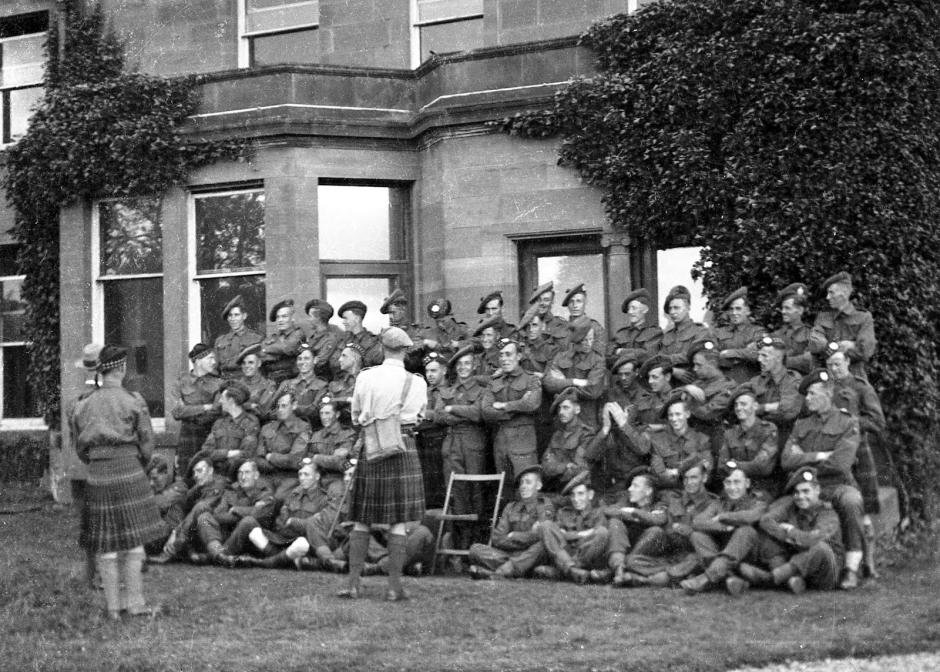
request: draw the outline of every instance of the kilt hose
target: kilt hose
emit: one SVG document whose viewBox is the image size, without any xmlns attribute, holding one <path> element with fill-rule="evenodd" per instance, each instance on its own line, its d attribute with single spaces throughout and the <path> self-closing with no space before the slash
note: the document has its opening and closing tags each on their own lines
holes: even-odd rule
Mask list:
<svg viewBox="0 0 940 672">
<path fill-rule="evenodd" d="M 137 456 L 126 454 L 107 459 L 90 461 L 85 500 L 88 511 L 88 526 L 86 537 L 87 549 L 97 554 L 129 550 L 154 540 L 166 533 L 155 498 Z"/>
<path fill-rule="evenodd" d="M 351 486 L 350 520 L 368 525 L 401 523 L 421 520 L 425 511 L 425 495 L 421 468 L 413 436 L 403 435 L 407 451 L 379 460 L 370 462 L 361 454 Z"/>
</svg>

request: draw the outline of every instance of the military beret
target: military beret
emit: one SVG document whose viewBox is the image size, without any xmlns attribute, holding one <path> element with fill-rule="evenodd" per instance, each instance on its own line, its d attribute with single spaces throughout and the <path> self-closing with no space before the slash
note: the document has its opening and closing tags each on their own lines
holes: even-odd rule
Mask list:
<svg viewBox="0 0 940 672">
<path fill-rule="evenodd" d="M 537 464 L 535 464 L 524 468 L 515 475 L 515 483 L 518 485 L 524 475 L 530 473 L 536 474 L 541 481 L 543 474 L 541 467 Z"/>
<path fill-rule="evenodd" d="M 825 355 L 826 359 L 840 352 L 844 354 L 848 357 L 847 349 L 841 347 L 839 342 L 832 341 L 828 343 L 825 351 Z"/>
<path fill-rule="evenodd" d="M 289 298 L 288 299 L 284 299 L 276 303 L 271 309 L 269 313 L 269 321 L 274 322 L 276 319 L 276 315 L 278 311 L 282 308 L 287 307 L 294 308 L 294 300 Z"/>
<path fill-rule="evenodd" d="M 812 371 L 801 379 L 799 387 L 799 393 L 805 395 L 810 386 L 816 383 L 821 383 L 828 384 L 831 379 L 829 372 L 823 368 L 817 368 Z"/>
<path fill-rule="evenodd" d="M 718 465 L 718 472 L 723 480 L 732 474 L 735 470 L 743 470 L 735 460 L 728 460 Z"/>
<path fill-rule="evenodd" d="M 656 368 L 662 368 L 665 375 L 672 372 L 673 365 L 671 361 L 668 357 L 661 355 L 656 355 L 645 361 L 638 372 L 638 382 L 645 389 L 649 390 L 648 376 L 651 371 Z"/>
<path fill-rule="evenodd" d="M 449 367 L 454 367 L 461 358 L 467 355 L 472 355 L 478 353 L 482 348 L 478 342 L 472 342 L 458 349 L 447 363 Z"/>
<path fill-rule="evenodd" d="M 318 408 L 322 408 L 327 405 L 332 405 L 334 408 L 341 402 L 337 399 L 335 399 L 327 395 L 325 395 L 319 400 L 318 404 Z"/>
<path fill-rule="evenodd" d="M 663 310 L 668 313 L 669 305 L 672 300 L 676 298 L 680 298 L 684 299 L 688 302 L 691 302 L 691 293 L 688 288 L 683 285 L 677 285 L 672 288 L 667 295 L 664 302 L 664 306 Z"/>
<path fill-rule="evenodd" d="M 436 351 L 430 351 L 423 359 L 423 363 L 425 367 L 432 363 L 436 362 L 446 367 L 448 365 L 448 361 L 440 352 Z"/>
<path fill-rule="evenodd" d="M 525 312 L 521 317 L 520 321 L 518 326 L 520 330 L 525 329 L 536 315 L 538 315 L 538 305 L 531 305 Z"/>
<path fill-rule="evenodd" d="M 244 347 L 238 355 L 236 361 L 237 364 L 241 364 L 247 356 L 252 355 L 256 355 L 260 354 L 262 347 L 261 343 L 257 343 Z"/>
<path fill-rule="evenodd" d="M 305 305 L 304 310 L 305 314 L 309 314 L 311 309 L 317 309 L 320 314 L 323 321 L 329 320 L 334 314 L 334 310 L 331 304 L 321 299 L 316 298 L 308 301 Z"/>
<path fill-rule="evenodd" d="M 364 317 L 367 311 L 366 305 L 362 302 L 358 300 L 350 300 L 341 305 L 338 311 L 338 314 L 341 318 L 347 311 L 351 311 L 357 314 L 361 317 Z"/>
<path fill-rule="evenodd" d="M 214 350 L 208 345 L 202 343 L 198 343 L 192 347 L 188 354 L 189 359 L 194 362 L 214 352 Z"/>
<path fill-rule="evenodd" d="M 776 300 L 778 304 L 791 297 L 802 303 L 806 303 L 808 291 L 806 287 L 803 283 L 792 283 L 777 292 Z"/>
<path fill-rule="evenodd" d="M 343 349 L 349 349 L 357 353 L 360 358 L 364 358 L 365 352 L 363 348 L 359 343 L 352 341 L 343 344 Z"/>
<path fill-rule="evenodd" d="M 569 336 L 568 337 L 569 343 L 579 343 L 585 338 L 587 334 L 593 327 L 593 323 L 591 319 L 582 315 L 569 322 L 568 327 Z"/>
<path fill-rule="evenodd" d="M 582 470 L 570 479 L 561 491 L 560 495 L 569 495 L 574 489 L 583 484 L 587 484 L 590 490 L 590 480 L 591 472 L 588 470 Z"/>
<path fill-rule="evenodd" d="M 586 290 L 583 283 L 581 283 L 576 286 L 566 291 L 566 293 L 562 302 L 562 307 L 567 307 L 572 298 L 578 294 L 586 294 Z"/>
<path fill-rule="evenodd" d="M 630 348 L 622 350 L 612 365 L 609 371 L 616 373 L 624 364 L 633 363 L 635 367 L 638 365 L 642 365 L 646 358 L 646 352 L 641 349 Z"/>
<path fill-rule="evenodd" d="M 404 330 L 397 327 L 389 327 L 381 333 L 381 342 L 384 347 L 395 350 L 400 350 L 413 346 L 413 341 Z"/>
<path fill-rule="evenodd" d="M 711 340 L 705 339 L 694 342 L 691 346 L 688 353 L 688 361 L 691 366 L 694 356 L 700 352 L 703 352 L 709 355 L 714 355 L 716 358 L 719 354 L 719 350 L 715 343 Z"/>
<path fill-rule="evenodd" d="M 450 301 L 444 298 L 439 298 L 429 303 L 427 307 L 427 312 L 432 319 L 439 319 L 451 314 L 451 305 Z"/>
<path fill-rule="evenodd" d="M 100 344 L 91 343 L 84 346 L 81 359 L 75 362 L 75 368 L 82 368 L 91 371 L 95 371 L 99 363 L 100 352 L 104 347 Z"/>
<path fill-rule="evenodd" d="M 486 304 L 495 299 L 499 299 L 501 306 L 503 302 L 502 290 L 496 290 L 481 298 L 480 303 L 477 309 L 477 314 L 484 314 L 486 309 Z"/>
<path fill-rule="evenodd" d="M 225 305 L 221 313 L 222 320 L 227 319 L 228 314 L 233 308 L 238 307 L 244 312 L 245 308 L 243 298 L 241 295 L 236 295 Z"/>
<path fill-rule="evenodd" d="M 690 395 L 685 391 L 681 389 L 672 391 L 660 409 L 659 416 L 664 419 L 668 417 L 668 410 L 674 403 L 684 402 L 688 410 L 689 406 Z"/>
<path fill-rule="evenodd" d="M 644 288 L 639 288 L 627 294 L 622 303 L 621 307 L 622 313 L 627 313 L 629 309 L 629 304 L 633 301 L 639 301 L 647 306 L 651 306 L 651 297 L 648 290 Z"/>
<path fill-rule="evenodd" d="M 400 288 L 396 288 L 389 297 L 385 298 L 379 310 L 380 314 L 388 314 L 390 306 L 398 304 L 405 305 L 409 302 L 408 301 L 404 293 Z"/>
<path fill-rule="evenodd" d="M 734 403 L 740 396 L 749 395 L 757 401 L 757 393 L 753 386 L 749 382 L 745 382 L 733 390 L 730 396 L 727 409 L 727 415 L 732 419 L 736 417 L 734 413 Z"/>
<path fill-rule="evenodd" d="M 655 489 L 659 487 L 659 480 L 658 478 L 648 465 L 640 465 L 630 470 L 625 477 L 625 481 L 629 483 L 637 476 L 644 476 L 648 479 L 651 486 Z"/>
<path fill-rule="evenodd" d="M 486 329 L 491 327 L 494 328 L 498 328 L 503 322 L 501 315 L 494 315 L 481 319 L 480 321 L 476 326 L 472 334 L 474 336 L 479 336 Z"/>
<path fill-rule="evenodd" d="M 117 368 L 126 362 L 127 356 L 127 349 L 123 347 L 111 345 L 105 345 L 101 350 L 99 357 L 99 362 L 97 367 L 97 371 L 102 372 Z"/>
<path fill-rule="evenodd" d="M 519 341 L 513 338 L 509 337 L 503 337 L 497 340 L 496 346 L 500 352 L 501 351 L 510 345 L 515 345 L 517 352 L 520 348 L 520 344 Z"/>
<path fill-rule="evenodd" d="M 223 389 L 231 399 L 240 405 L 242 405 L 247 402 L 250 397 L 251 393 L 248 387 L 243 382 L 236 380 L 230 380 L 225 385 Z"/>
<path fill-rule="evenodd" d="M 543 294 L 550 291 L 554 293 L 554 285 L 553 281 L 549 281 L 540 285 L 533 291 L 528 300 L 528 304 L 535 304 Z"/>
<path fill-rule="evenodd" d="M 816 468 L 809 466 L 804 466 L 799 468 L 791 474 L 787 481 L 784 491 L 789 492 L 800 483 L 815 483 L 819 486 L 818 473 Z"/>
<path fill-rule="evenodd" d="M 779 350 L 784 351 L 788 348 L 784 340 L 778 337 L 768 334 L 764 334 L 757 342 L 758 348 L 768 347 L 772 347 Z"/>
<path fill-rule="evenodd" d="M 729 310 L 733 302 L 738 299 L 743 298 L 747 301 L 748 287 L 740 287 L 727 296 L 721 304 L 721 311 Z"/>
<path fill-rule="evenodd" d="M 823 291 L 826 291 L 832 284 L 841 283 L 852 285 L 852 277 L 848 272 L 842 271 L 831 276 L 824 281 L 822 285 Z"/>
<path fill-rule="evenodd" d="M 577 387 L 572 386 L 567 387 L 557 394 L 550 407 L 550 415 L 554 415 L 561 403 L 565 401 L 570 401 L 580 403 Z"/>
<path fill-rule="evenodd" d="M 696 461 L 690 464 L 683 469 L 680 469 L 680 473 L 679 476 L 682 477 L 692 469 L 698 467 L 700 467 L 705 475 L 709 475 L 709 466 L 707 461 L 703 460 L 701 461 Z"/>
</svg>

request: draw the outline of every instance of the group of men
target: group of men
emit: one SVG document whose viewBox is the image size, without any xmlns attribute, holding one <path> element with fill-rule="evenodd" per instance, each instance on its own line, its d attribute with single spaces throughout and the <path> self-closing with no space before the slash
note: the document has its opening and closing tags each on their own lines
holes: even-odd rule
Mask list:
<svg viewBox="0 0 940 672">
<path fill-rule="evenodd" d="M 428 459 L 440 459 L 442 484 L 455 473 L 501 473 L 518 487 L 490 538 L 486 524 L 457 522 L 447 525 L 450 544 L 468 552 L 469 568 L 456 561 L 451 568 L 485 579 L 531 576 L 620 585 L 681 585 L 691 593 L 722 584 L 736 595 L 749 585 L 781 585 L 794 590 L 856 587 L 865 568 L 873 572 L 870 516 L 878 511 L 877 480 L 869 442 L 885 427 L 884 414 L 864 370 L 876 347 L 872 315 L 853 306 L 851 276 L 839 272 L 821 285 L 830 308 L 805 323 L 810 290 L 798 282 L 783 288 L 776 298 L 783 324 L 773 331 L 753 323 L 746 288 L 731 293 L 720 305 L 725 319 L 714 328 L 690 320 L 690 292 L 680 285 L 669 291 L 663 307 L 670 325 L 661 330 L 646 289 L 630 291 L 621 304 L 629 324 L 611 334 L 587 314 L 587 292 L 581 284 L 565 292 L 561 304 L 568 316 L 554 314 L 556 291 L 551 282 L 535 288 L 517 326 L 506 320 L 501 291 L 482 297 L 474 327 L 457 321 L 446 298 L 435 299 L 426 308 L 432 323 L 424 327 L 406 322 L 408 298 L 397 289 L 380 308 L 412 341 L 404 364 L 426 378 L 428 400 L 416 430 L 424 468 Z M 337 311 L 345 330 L 329 323 L 334 307 L 319 298 L 305 304 L 308 326 L 295 323 L 293 300 L 279 301 L 268 315 L 275 328 L 266 338 L 248 328 L 244 303 L 236 296 L 222 311 L 231 328 L 210 347 L 199 343 L 189 352 L 193 370 L 181 376 L 172 413 L 182 424 L 175 482 L 168 463 L 155 463 L 151 478 L 165 513 L 167 540 L 154 554 L 158 563 L 179 557 L 231 566 L 289 566 L 344 571 L 347 539 L 344 480 L 358 457 L 357 428 L 348 421 L 348 405 L 360 370 L 382 362 L 382 336 L 362 327 L 367 308 L 361 301 L 347 301 Z M 472 484 L 454 483 L 449 512 L 490 518 L 493 495 Z M 437 524 L 433 516 L 411 523 L 407 533 L 408 565 L 427 567 Z M 381 532 L 372 532 L 369 558 L 379 571 L 383 552 Z"/>
</svg>

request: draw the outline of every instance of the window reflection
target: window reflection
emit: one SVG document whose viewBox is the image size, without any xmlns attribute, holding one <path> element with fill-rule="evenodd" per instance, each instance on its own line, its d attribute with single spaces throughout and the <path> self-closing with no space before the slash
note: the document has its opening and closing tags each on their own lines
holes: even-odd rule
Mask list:
<svg viewBox="0 0 940 672">
<path fill-rule="evenodd" d="M 391 189 L 387 187 L 370 186 L 320 185 L 318 191 L 319 259 L 386 260 L 393 258 L 390 236 L 391 210 L 392 206 Z"/>
<path fill-rule="evenodd" d="M 160 222 L 160 198 L 138 198 L 99 202 L 99 220 L 101 255 L 101 275 L 130 275 L 162 272 L 162 230 Z"/>
<path fill-rule="evenodd" d="M 197 273 L 222 270 L 230 271 L 263 270 L 265 260 L 264 221 L 264 191 L 256 191 L 196 198 L 196 214 L 197 256 Z"/>
<path fill-rule="evenodd" d="M 379 309 L 383 301 L 390 294 L 390 279 L 386 277 L 359 277 L 355 278 L 327 278 L 326 283 L 326 299 L 334 308 L 338 312 L 342 304 L 351 300 L 359 300 L 366 304 L 367 312 L 362 326 L 374 333 L 378 333 L 384 328 L 388 326 L 388 317 L 380 313 Z M 338 313 L 330 321 L 335 324 L 342 326 L 342 322 Z"/>
</svg>

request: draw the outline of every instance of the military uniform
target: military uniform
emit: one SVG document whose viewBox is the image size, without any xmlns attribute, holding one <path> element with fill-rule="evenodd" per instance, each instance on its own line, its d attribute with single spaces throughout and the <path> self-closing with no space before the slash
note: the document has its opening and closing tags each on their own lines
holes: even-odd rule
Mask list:
<svg viewBox="0 0 940 672">
<path fill-rule="evenodd" d="M 356 437 L 355 431 L 342 425 L 338 421 L 334 421 L 330 426 L 321 429 L 311 435 L 305 454 L 313 459 L 314 463 L 324 475 L 327 480 L 341 480 L 349 459 L 355 457 L 353 453 Z"/>
<path fill-rule="evenodd" d="M 759 536 L 755 527 L 767 509 L 767 501 L 759 495 L 748 493 L 738 499 L 731 499 L 724 494 L 693 518 L 690 540 L 709 583 L 718 583 L 751 554 L 757 546 Z"/>
<path fill-rule="evenodd" d="M 578 397 L 581 407 L 581 419 L 587 424 L 593 427 L 599 427 L 599 413 L 601 402 L 607 388 L 607 373 L 602 355 L 594 351 L 582 352 L 577 346 L 569 348 L 555 355 L 541 382 L 548 393 L 557 394 L 566 388 L 574 386 L 574 379 L 585 379 L 588 384 L 584 387 L 578 387 Z M 560 376 L 554 376 L 553 372 L 560 373 Z"/>
<path fill-rule="evenodd" d="M 163 550 L 163 561 L 179 556 L 193 545 L 198 538 L 198 519 L 202 514 L 211 512 L 221 499 L 228 487 L 228 482 L 222 475 L 214 475 L 212 479 L 204 485 L 194 485 L 186 493 L 182 507 L 184 514 L 182 521 L 178 524 Z"/>
<path fill-rule="evenodd" d="M 673 391 L 671 388 L 658 393 L 644 390 L 645 394 L 638 396 L 635 409 L 635 424 L 643 426 L 661 426 L 663 422 L 661 414 L 663 407 L 672 395 Z"/>
<path fill-rule="evenodd" d="M 269 526 L 275 510 L 275 499 L 270 486 L 262 479 L 258 479 L 253 487 L 246 489 L 237 483 L 227 489 L 211 512 L 202 513 L 197 520 L 198 533 L 203 545 L 212 552 L 213 546 L 221 543 L 222 553 L 232 555 L 240 550 L 251 528 Z"/>
<path fill-rule="evenodd" d="M 219 376 L 209 373 L 199 377 L 190 372 L 182 375 L 173 392 L 174 403 L 172 413 L 173 418 L 180 421 L 180 434 L 177 455 L 178 472 L 186 475 L 191 458 L 200 450 L 208 435 L 215 420 L 219 417 L 220 413 L 217 403 L 224 382 Z M 203 408 L 208 404 L 214 405 L 210 411 Z"/>
<path fill-rule="evenodd" d="M 361 348 L 363 355 L 363 367 L 371 367 L 379 365 L 383 363 L 384 352 L 379 337 L 363 327 L 358 333 L 346 332 L 345 343 L 355 343 Z"/>
<path fill-rule="evenodd" d="M 638 350 L 643 352 L 646 357 L 651 357 L 659 352 L 663 338 L 663 330 L 656 324 L 645 324 L 640 326 L 629 325 L 618 329 L 608 347 L 607 358 L 608 365 L 612 365 L 623 350 Z"/>
<path fill-rule="evenodd" d="M 519 577 L 528 573 L 545 559 L 545 550 L 541 532 L 532 530 L 535 523 L 545 523 L 554 519 L 554 506 L 548 497 L 537 495 L 531 499 L 508 502 L 494 530 L 491 545 L 473 544 L 469 550 L 470 563 L 495 570 L 506 563 L 510 563 L 512 568 L 511 576 Z"/>
<path fill-rule="evenodd" d="M 543 335 L 551 341 L 555 348 L 563 349 L 567 343 L 568 329 L 568 321 L 560 316 L 555 315 L 551 311 L 539 316 L 543 323 Z"/>
<path fill-rule="evenodd" d="M 813 356 L 809 349 L 811 328 L 801 323 L 797 325 L 791 324 L 785 324 L 773 332 L 772 337 L 779 338 L 786 344 L 785 359 L 786 368 L 794 370 L 804 375 L 808 374 L 813 368 Z"/>
<path fill-rule="evenodd" d="M 438 402 L 442 388 L 438 386 L 428 386 L 428 395 L 427 408 L 424 419 L 417 425 L 417 448 L 422 470 L 427 508 L 439 508 L 443 506 L 446 489 L 442 451 L 443 443 L 447 432 L 446 428 L 434 422 L 434 409 Z"/>
<path fill-rule="evenodd" d="M 793 422 L 799 414 L 803 406 L 803 397 L 800 393 L 799 388 L 801 377 L 794 371 L 784 369 L 778 374 L 764 372 L 753 378 L 748 383 L 754 391 L 756 401 L 761 405 L 778 402 L 780 407 L 775 411 L 765 411 L 762 406 L 758 408 L 758 414 L 761 419 L 768 420 L 774 423 L 778 429 L 778 445 L 782 446 L 791 430 Z"/>
<path fill-rule="evenodd" d="M 723 421 L 728 412 L 732 391 L 736 388 L 735 383 L 722 375 L 718 375 L 709 380 L 697 379 L 692 383 L 704 392 L 705 399 L 703 403 L 690 402 L 690 410 L 692 417 L 690 421 L 691 427 L 709 436 L 712 455 L 716 457 L 720 448 L 724 429 Z"/>
<path fill-rule="evenodd" d="M 296 358 L 304 341 L 304 333 L 298 325 L 292 325 L 284 331 L 277 331 L 265 338 L 262 342 L 260 357 L 264 374 L 276 384 L 280 383 L 297 375 Z"/>
<path fill-rule="evenodd" d="M 880 502 L 878 496 L 877 470 L 871 448 L 870 435 L 878 436 L 886 428 L 886 420 L 876 391 L 867 381 L 859 376 L 851 376 L 841 379 L 833 378 L 834 393 L 833 402 L 837 407 L 846 409 L 852 416 L 858 419 L 860 434 L 859 447 L 854 468 L 854 474 L 863 497 L 866 514 L 880 514 Z"/>
<path fill-rule="evenodd" d="M 748 321 L 739 325 L 731 324 L 719 327 L 715 331 L 715 342 L 719 352 L 730 351 L 721 355 L 719 359 L 719 365 L 728 377 L 736 383 L 743 383 L 759 373 L 760 369 L 757 363 L 757 350 L 754 346 L 767 330 Z"/>
<path fill-rule="evenodd" d="M 710 472 L 713 464 L 708 437 L 689 427 L 682 436 L 676 434 L 670 426 L 642 433 L 628 423 L 621 428 L 625 436 L 637 452 L 642 455 L 651 454 L 651 469 L 657 478 L 660 487 L 675 488 L 680 486 L 682 473 L 696 463 L 705 465 L 705 470 Z M 669 469 L 677 469 L 680 475 L 666 474 Z"/>
<path fill-rule="evenodd" d="M 262 422 L 268 418 L 275 401 L 274 395 L 276 390 L 276 384 L 259 373 L 252 376 L 241 376 L 235 379 L 244 384 L 249 391 L 249 399 L 244 405 L 245 410 L 250 412 L 257 416 Z"/>
<path fill-rule="evenodd" d="M 214 349 L 217 357 L 219 370 L 223 379 L 228 380 L 238 378 L 241 374 L 238 356 L 245 348 L 263 341 L 262 335 L 244 326 L 240 331 L 231 331 L 218 337 L 215 342 Z"/>
<path fill-rule="evenodd" d="M 296 403 L 295 415 L 306 421 L 313 427 L 320 427 L 319 406 L 322 399 L 327 393 L 329 383 L 311 373 L 306 376 L 298 376 L 281 382 L 273 398 L 278 399 L 287 392 L 292 392 Z"/>
<path fill-rule="evenodd" d="M 250 413 L 244 411 L 236 418 L 226 414 L 215 422 L 199 453 L 192 458 L 194 462 L 206 457 L 211 460 L 216 471 L 232 479 L 241 464 L 247 460 L 253 460 L 257 453 L 260 424 L 257 417 Z M 228 457 L 228 451 L 241 451 L 237 457 Z"/>
<path fill-rule="evenodd" d="M 622 567 L 625 559 L 633 545 L 637 543 L 648 528 L 661 528 L 668 523 L 668 503 L 661 499 L 642 506 L 630 502 L 628 493 L 623 491 L 617 500 L 602 509 L 607 518 L 607 526 L 609 531 L 608 566 L 612 571 L 616 571 Z M 629 513 L 623 511 L 624 507 L 632 509 Z"/>
<path fill-rule="evenodd" d="M 541 464 L 547 491 L 560 492 L 569 481 L 581 471 L 591 470 L 595 481 L 604 481 L 599 464 L 602 458 L 606 437 L 576 417 L 572 421 L 566 424 L 558 424 L 542 457 Z"/>
<path fill-rule="evenodd" d="M 867 380 L 866 365 L 874 354 L 877 346 L 873 318 L 870 312 L 858 309 L 850 302 L 843 311 L 823 311 L 818 314 L 811 332 L 809 346 L 811 352 L 817 355 L 820 359 L 824 357 L 828 344 L 832 342 L 853 341 L 855 346 L 846 352 L 850 360 L 850 372 Z"/>
<path fill-rule="evenodd" d="M 330 324 L 321 329 L 313 328 L 306 340 L 314 356 L 314 373 L 325 380 L 339 374 L 339 364 L 338 359 L 344 343 L 345 331 L 336 325 Z"/>
<path fill-rule="evenodd" d="M 540 530 L 545 551 L 557 569 L 564 573 L 575 567 L 583 569 L 599 568 L 604 566 L 609 539 L 609 532 L 606 526 L 606 518 L 602 510 L 594 508 L 590 501 L 584 511 L 579 511 L 572 505 L 565 506 L 556 512 L 553 520 L 542 525 Z M 585 537 L 579 533 L 590 531 Z"/>
<path fill-rule="evenodd" d="M 604 481 L 602 490 L 605 501 L 613 501 L 620 497 L 628 487 L 631 476 L 640 467 L 649 465 L 649 453 L 640 452 L 644 449 L 628 437 L 624 428 L 614 425 L 606 440 L 604 451 L 604 465 L 602 470 Z M 632 424 L 631 430 L 638 433 L 639 429 L 633 422 L 633 418 L 628 418 L 627 424 Z"/>
<path fill-rule="evenodd" d="M 420 334 L 420 339 L 430 341 L 437 345 L 433 348 L 448 357 L 453 355 L 469 337 L 466 323 L 456 321 L 453 317 L 448 315 L 436 320 L 434 326 L 428 326 L 423 328 Z"/>
<path fill-rule="evenodd" d="M 260 429 L 258 454 L 255 461 L 262 476 L 266 478 L 275 489 L 277 494 L 281 494 L 285 489 L 296 485 L 296 473 L 300 466 L 300 461 L 306 454 L 311 434 L 310 424 L 292 414 L 286 421 L 275 420 L 267 423 Z"/>
<path fill-rule="evenodd" d="M 553 341 L 542 335 L 534 342 L 527 339 L 522 342 L 522 358 L 520 364 L 526 371 L 534 373 L 544 373 L 555 356 L 558 352 L 558 348 Z"/>
<path fill-rule="evenodd" d="M 327 388 L 327 396 L 336 401 L 346 403 L 350 402 L 354 391 L 356 378 L 357 376 L 348 372 L 340 372 L 335 375 L 333 380 L 328 383 Z"/>
<path fill-rule="evenodd" d="M 693 344 L 700 341 L 713 340 L 711 332 L 705 325 L 686 319 L 679 323 L 673 323 L 664 331 L 659 354 L 667 356 L 670 362 L 677 367 L 683 367 L 688 366 L 688 354 Z"/>
<path fill-rule="evenodd" d="M 538 463 L 535 427 L 536 414 L 540 408 L 542 397 L 541 382 L 533 375 L 525 372 L 520 366 L 508 374 L 503 373 L 491 379 L 484 393 L 481 404 L 482 414 L 485 421 L 496 426 L 494 438 L 494 459 L 497 472 L 505 472 L 507 481 L 512 483 L 515 475 L 525 468 Z M 492 407 L 495 402 L 506 402 L 506 408 L 500 411 Z"/>
<path fill-rule="evenodd" d="M 766 420 L 755 419 L 754 424 L 747 428 L 739 423 L 725 430 L 718 460 L 720 465 L 733 460 L 751 481 L 754 490 L 763 492 L 770 498 L 776 497 L 780 490 L 781 483 L 775 476 L 778 451 L 778 437 L 776 425 Z"/>
</svg>

